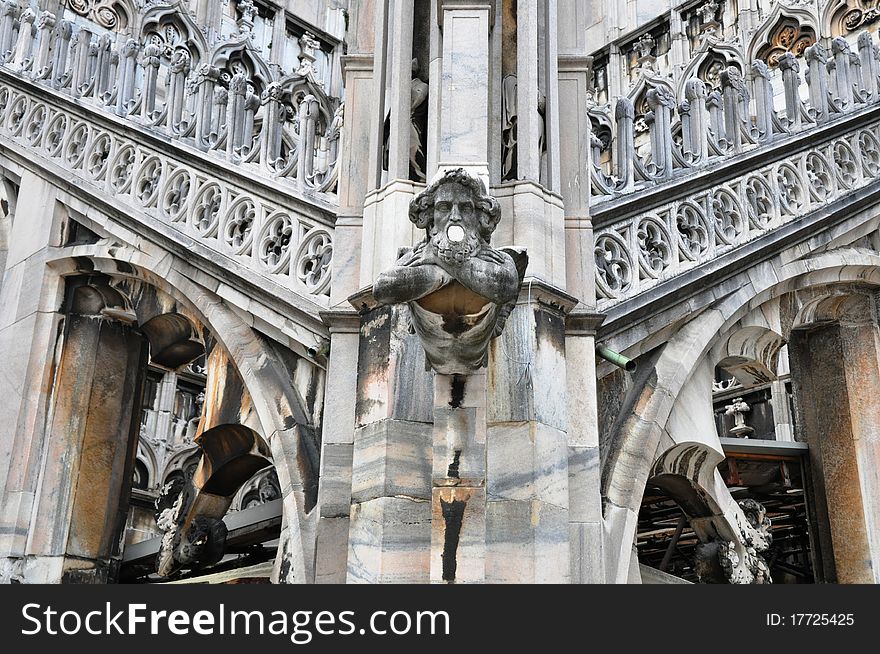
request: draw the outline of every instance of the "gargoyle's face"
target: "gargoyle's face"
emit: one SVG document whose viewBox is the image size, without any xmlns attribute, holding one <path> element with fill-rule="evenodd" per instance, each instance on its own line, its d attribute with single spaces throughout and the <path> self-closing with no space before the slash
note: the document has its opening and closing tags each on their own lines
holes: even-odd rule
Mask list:
<svg viewBox="0 0 880 654">
<path fill-rule="evenodd" d="M 478 211 L 474 205 L 473 196 L 469 189 L 457 183 L 450 183 L 444 185 L 436 191 L 434 209 L 434 225 L 436 230 L 444 232 L 451 241 L 456 242 L 462 239 L 454 237 L 460 232 L 454 228 L 450 234 L 450 228 L 456 225 L 467 232 L 476 234 L 479 226 L 479 220 Z"/>
<path fill-rule="evenodd" d="M 460 263 L 477 249 L 479 242 L 480 212 L 474 203 L 473 195 L 469 189 L 459 183 L 448 183 L 437 190 L 434 201 L 434 219 L 431 240 L 438 249 L 440 256 Z"/>
</svg>

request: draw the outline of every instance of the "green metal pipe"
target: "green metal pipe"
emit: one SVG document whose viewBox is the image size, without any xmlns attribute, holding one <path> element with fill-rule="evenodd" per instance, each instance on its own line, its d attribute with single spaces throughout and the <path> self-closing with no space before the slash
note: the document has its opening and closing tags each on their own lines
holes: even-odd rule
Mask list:
<svg viewBox="0 0 880 654">
<path fill-rule="evenodd" d="M 600 344 L 596 346 L 596 354 L 601 358 L 631 373 L 635 371 L 637 367 L 636 362 L 614 351 L 603 345 Z"/>
</svg>

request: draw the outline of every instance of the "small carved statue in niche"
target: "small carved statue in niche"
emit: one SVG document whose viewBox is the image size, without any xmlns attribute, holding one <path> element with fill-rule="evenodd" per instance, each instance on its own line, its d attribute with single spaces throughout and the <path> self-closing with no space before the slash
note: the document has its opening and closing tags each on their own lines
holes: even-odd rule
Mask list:
<svg viewBox="0 0 880 654">
<path fill-rule="evenodd" d="M 485 364 L 489 340 L 501 334 L 507 317 L 514 307 L 528 259 L 524 251 L 511 248 L 495 249 L 490 244 L 490 239 L 500 219 L 500 208 L 496 199 L 488 195 L 482 181 L 460 168 L 446 172 L 410 203 L 409 218 L 418 228 L 426 230 L 426 238 L 414 248 L 404 253 L 393 268 L 381 274 L 374 285 L 373 295 L 380 304 L 409 303 L 413 327 L 420 338 L 430 366 L 441 374 L 467 374 Z"/>
<path fill-rule="evenodd" d="M 507 75 L 502 82 L 502 180 L 508 181 L 516 178 L 517 169 L 516 150 L 516 125 L 517 109 L 516 105 L 517 79 L 516 75 Z"/>
<path fill-rule="evenodd" d="M 412 73 L 410 101 L 410 133 L 409 156 L 409 180 L 421 182 L 426 182 L 426 138 L 427 134 L 429 85 L 421 79 L 419 62 L 417 58 L 413 58 L 411 64 Z M 389 156 L 391 121 L 390 115 L 386 109 L 383 131 L 383 168 L 387 171 L 389 167 Z"/>
<path fill-rule="evenodd" d="M 518 179 L 517 149 L 518 145 L 517 129 L 518 117 L 517 99 L 518 85 L 516 74 L 509 74 L 502 81 L 502 181 L 510 181 Z M 546 112 L 546 96 L 539 88 L 537 99 L 539 140 L 538 147 L 540 154 L 540 165 L 539 176 L 542 183 L 546 183 L 547 171 L 546 130 L 545 118 Z"/>
<path fill-rule="evenodd" d="M 411 104 L 410 164 L 411 179 L 415 181 L 426 181 L 426 174 L 423 169 L 426 162 L 426 154 L 427 102 L 429 91 L 429 85 L 419 77 L 419 62 L 417 58 L 412 58 Z"/>
</svg>

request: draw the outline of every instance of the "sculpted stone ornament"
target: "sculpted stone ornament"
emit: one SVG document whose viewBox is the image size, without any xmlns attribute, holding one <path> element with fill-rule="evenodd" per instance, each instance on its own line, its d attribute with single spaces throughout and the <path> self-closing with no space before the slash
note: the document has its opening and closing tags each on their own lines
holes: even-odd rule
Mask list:
<svg viewBox="0 0 880 654">
<path fill-rule="evenodd" d="M 772 541 L 771 522 L 763 505 L 752 499 L 746 499 L 739 502 L 745 524 L 737 514 L 738 540 L 734 541 L 719 536 L 706 543 L 699 544 L 695 551 L 695 569 L 702 583 L 757 584 L 771 584 L 772 580 L 769 567 L 762 555 L 770 548 Z"/>
<path fill-rule="evenodd" d="M 156 522 L 163 535 L 157 559 L 157 574 L 168 578 L 184 568 L 193 569 L 204 568 L 220 561 L 224 556 L 227 532 L 223 519 L 240 487 L 257 473 L 271 464 L 269 447 L 261 437 L 247 427 L 235 424 L 222 424 L 202 432 L 198 441 L 202 455 L 191 478 L 178 479 L 164 486 L 156 503 Z"/>
<path fill-rule="evenodd" d="M 165 485 L 156 501 L 156 523 L 163 534 L 157 561 L 157 573 L 163 577 L 169 577 L 182 568 L 205 566 L 217 563 L 224 555 L 227 530 L 222 518 L 197 515 L 186 520 L 198 495 L 190 480 L 183 481 L 178 479 Z"/>
<path fill-rule="evenodd" d="M 482 181 L 460 168 L 447 172 L 410 203 L 409 218 L 418 228 L 426 230 L 426 238 L 414 248 L 404 252 L 394 267 L 379 276 L 373 288 L 374 299 L 385 305 L 409 303 L 414 331 L 419 335 L 430 366 L 440 374 L 468 374 L 486 363 L 489 341 L 501 334 L 506 320 L 514 306 L 528 261 L 526 252 L 512 248 L 496 249 L 490 245 L 490 239 L 500 219 L 500 208 L 496 199 L 488 195 Z"/>
</svg>

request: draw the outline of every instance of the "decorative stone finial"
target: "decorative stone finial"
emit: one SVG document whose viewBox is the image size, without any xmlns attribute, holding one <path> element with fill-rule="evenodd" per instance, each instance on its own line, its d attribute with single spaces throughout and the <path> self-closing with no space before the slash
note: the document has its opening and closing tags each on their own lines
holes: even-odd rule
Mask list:
<svg viewBox="0 0 880 654">
<path fill-rule="evenodd" d="M 316 73 L 315 65 L 316 57 L 315 52 L 320 49 L 320 43 L 310 32 L 305 32 L 298 41 L 300 46 L 300 53 L 298 56 L 299 62 L 299 66 L 296 72 L 299 75 L 305 77 Z"/>
<path fill-rule="evenodd" d="M 252 0 L 239 0 L 237 4 L 237 9 L 241 12 L 241 16 L 237 22 L 239 30 L 239 34 L 243 36 L 249 36 L 253 33 L 254 21 L 257 13 L 257 9 Z"/>
<path fill-rule="evenodd" d="M 730 431 L 731 435 L 738 438 L 748 438 L 750 434 L 754 433 L 754 429 L 745 424 L 745 413 L 750 412 L 750 407 L 743 399 L 738 397 L 733 400 L 732 404 L 725 407 L 725 415 L 734 415 L 735 426 Z"/>
<path fill-rule="evenodd" d="M 655 67 L 656 58 L 652 53 L 656 43 L 655 39 L 648 32 L 635 42 L 633 49 L 637 56 L 637 68 L 645 72 L 655 72 Z"/>
<path fill-rule="evenodd" d="M 426 238 L 414 248 L 405 252 L 391 269 L 379 275 L 372 292 L 379 304 L 409 303 L 413 326 L 420 338 L 431 367 L 441 374 L 468 374 L 485 364 L 489 340 L 501 334 L 507 317 L 514 307 L 528 261 L 526 252 L 512 248 L 496 249 L 490 245 L 490 239 L 501 217 L 498 201 L 489 195 L 480 179 L 460 168 L 448 171 L 412 200 L 408 217 L 420 229 L 426 229 Z"/>
</svg>

